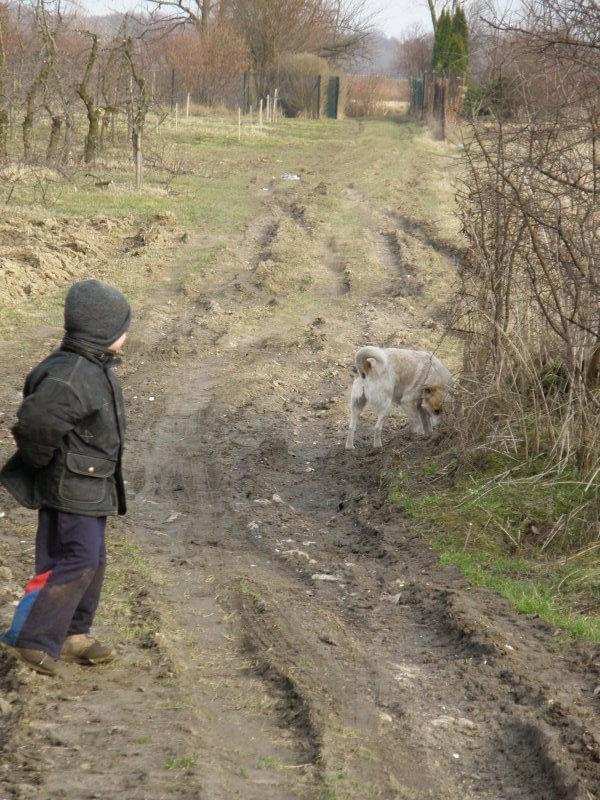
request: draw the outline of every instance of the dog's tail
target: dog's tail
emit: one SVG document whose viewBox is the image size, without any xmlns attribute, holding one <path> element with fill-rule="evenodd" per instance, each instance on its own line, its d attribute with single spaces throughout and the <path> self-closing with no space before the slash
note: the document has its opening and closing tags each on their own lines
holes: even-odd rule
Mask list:
<svg viewBox="0 0 600 800">
<path fill-rule="evenodd" d="M 355 365 L 361 377 L 365 379 L 372 369 L 375 363 L 384 366 L 387 362 L 386 355 L 382 349 L 374 346 L 366 346 L 359 349 L 355 356 Z"/>
</svg>

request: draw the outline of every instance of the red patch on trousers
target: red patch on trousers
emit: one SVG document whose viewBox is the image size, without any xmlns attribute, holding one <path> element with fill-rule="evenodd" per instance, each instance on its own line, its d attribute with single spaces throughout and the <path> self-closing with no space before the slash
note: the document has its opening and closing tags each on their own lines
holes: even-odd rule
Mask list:
<svg viewBox="0 0 600 800">
<path fill-rule="evenodd" d="M 25 586 L 25 593 L 27 594 L 33 591 L 41 589 L 45 586 L 53 570 L 49 570 L 45 572 L 34 576 L 33 576 Z"/>
</svg>

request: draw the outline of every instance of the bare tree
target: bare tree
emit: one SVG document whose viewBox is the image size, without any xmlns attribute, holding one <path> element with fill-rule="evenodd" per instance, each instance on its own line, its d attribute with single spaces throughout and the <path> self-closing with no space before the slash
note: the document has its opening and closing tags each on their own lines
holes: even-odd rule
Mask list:
<svg viewBox="0 0 600 800">
<path fill-rule="evenodd" d="M 191 23 L 198 29 L 205 30 L 208 26 L 213 14 L 220 5 L 214 0 L 147 0 L 161 12 L 160 24 L 168 23 L 171 27 L 187 23 Z M 225 4 L 221 3 L 224 8 Z"/>
<path fill-rule="evenodd" d="M 51 68 L 54 53 L 52 45 L 52 37 L 45 34 L 49 29 L 44 0 L 40 0 L 36 4 L 34 11 L 34 17 L 37 36 L 40 46 L 37 56 L 38 63 L 34 72 L 34 76 L 26 92 L 24 105 L 25 113 L 22 124 L 23 157 L 27 161 L 31 155 L 31 144 L 33 128 L 35 117 L 37 96 L 45 87 Z"/>
<path fill-rule="evenodd" d="M 119 48 L 115 46 L 110 48 L 107 58 L 101 70 L 100 79 L 100 91 L 103 103 L 101 128 L 100 133 L 100 148 L 104 147 L 109 131 L 111 136 L 112 143 L 114 144 L 115 130 L 115 118 L 119 110 L 119 80 L 121 76 L 118 63 L 120 54 Z"/>
<path fill-rule="evenodd" d="M 450 7 L 453 11 L 457 4 L 457 0 L 427 0 L 427 4 L 429 9 L 434 33 L 437 29 L 439 17 L 443 10 Z"/>
<path fill-rule="evenodd" d="M 214 0 L 148 0 L 159 10 L 167 13 L 154 15 L 156 24 L 168 27 L 189 24 L 204 30 L 212 21 L 228 21 L 246 41 L 256 70 L 262 72 L 275 66 L 279 57 L 285 52 L 307 52 L 331 58 L 341 58 L 363 46 L 365 39 L 371 34 L 373 13 L 368 12 L 368 0 L 225 0 L 218 3 Z"/>
<path fill-rule="evenodd" d="M 396 58 L 396 66 L 400 73 L 406 77 L 416 77 L 423 74 L 431 68 L 431 63 L 433 40 L 433 36 L 430 32 L 426 32 L 420 25 L 415 25 L 403 34 L 398 43 Z"/>
<path fill-rule="evenodd" d="M 48 11 L 43 0 L 40 0 L 37 15 L 38 26 L 43 43 L 46 70 L 43 76 L 44 82 L 43 89 L 44 97 L 43 101 L 44 107 L 50 118 L 51 128 L 46 153 L 46 160 L 51 161 L 57 160 L 60 150 L 61 134 L 65 117 L 66 102 L 63 89 L 57 68 L 57 51 L 56 38 L 57 32 L 63 21 L 60 5 L 56 7 L 54 25 L 51 24 Z"/>
<path fill-rule="evenodd" d="M 90 37 L 92 44 L 88 55 L 82 80 L 76 87 L 76 91 L 86 107 L 88 122 L 88 131 L 86 135 L 84 147 L 84 162 L 89 163 L 94 161 L 99 147 L 100 131 L 100 124 L 102 109 L 97 105 L 93 94 L 92 81 L 98 58 L 99 46 L 99 34 L 83 31 L 84 35 Z"/>
<path fill-rule="evenodd" d="M 163 50 L 169 67 L 177 72 L 179 87 L 187 93 L 193 93 L 198 102 L 210 105 L 232 101 L 237 105 L 239 101 L 240 75 L 250 67 L 250 59 L 248 49 L 243 37 L 228 20 L 216 20 L 206 31 L 199 31 L 194 28 L 178 29 L 163 41 Z"/>
<path fill-rule="evenodd" d="M 254 67 L 260 75 L 277 66 L 279 58 L 286 52 L 308 52 L 334 59 L 344 58 L 362 46 L 371 33 L 372 20 L 364 0 L 351 0 L 345 3 L 332 0 L 276 0 L 230 0 L 230 11 L 233 21 L 247 41 Z"/>
<path fill-rule="evenodd" d="M 134 50 L 134 42 L 131 36 L 127 36 L 123 44 L 123 53 L 130 69 L 135 91 L 130 93 L 131 113 L 131 138 L 134 162 L 138 154 L 138 148 L 143 132 L 145 121 L 151 102 L 151 94 L 141 67 L 137 62 Z"/>
</svg>

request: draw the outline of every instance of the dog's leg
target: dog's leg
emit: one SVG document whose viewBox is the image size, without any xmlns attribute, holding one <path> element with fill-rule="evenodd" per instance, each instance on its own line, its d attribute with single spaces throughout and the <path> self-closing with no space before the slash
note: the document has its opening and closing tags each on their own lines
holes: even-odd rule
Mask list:
<svg viewBox="0 0 600 800">
<path fill-rule="evenodd" d="M 419 407 L 418 400 L 411 396 L 409 397 L 404 397 L 401 404 L 401 409 L 408 419 L 411 432 L 417 435 L 425 435 L 424 423 L 427 421 L 423 419 L 424 413 Z"/>
<path fill-rule="evenodd" d="M 373 445 L 376 448 L 382 448 L 382 431 L 385 420 L 389 414 L 392 403 L 391 399 L 387 399 L 378 407 L 378 417 L 375 425 Z"/>
<path fill-rule="evenodd" d="M 354 449 L 354 437 L 360 415 L 367 402 L 366 398 L 362 389 L 362 386 L 358 386 L 356 381 L 352 388 L 352 393 L 350 403 L 350 415 L 349 430 L 347 436 L 345 447 L 347 449 Z"/>
<path fill-rule="evenodd" d="M 417 404 L 417 409 L 418 415 L 420 419 L 421 425 L 422 430 L 421 431 L 422 435 L 427 436 L 431 433 L 432 427 L 432 420 L 430 415 L 423 408 L 421 404 Z"/>
</svg>

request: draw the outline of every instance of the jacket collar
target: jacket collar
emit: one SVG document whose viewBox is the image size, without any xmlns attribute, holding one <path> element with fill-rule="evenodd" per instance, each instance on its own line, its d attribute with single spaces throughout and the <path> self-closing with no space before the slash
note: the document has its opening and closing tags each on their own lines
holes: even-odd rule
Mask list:
<svg viewBox="0 0 600 800">
<path fill-rule="evenodd" d="M 78 354 L 103 367 L 111 366 L 115 364 L 117 360 L 114 353 L 102 347 L 71 336 L 65 335 L 61 344 L 60 349 Z"/>
</svg>

